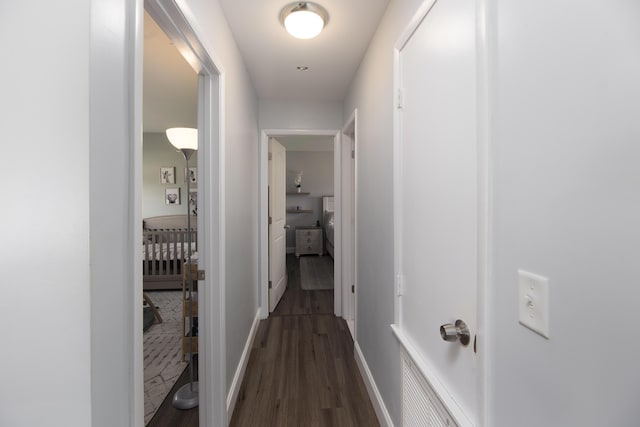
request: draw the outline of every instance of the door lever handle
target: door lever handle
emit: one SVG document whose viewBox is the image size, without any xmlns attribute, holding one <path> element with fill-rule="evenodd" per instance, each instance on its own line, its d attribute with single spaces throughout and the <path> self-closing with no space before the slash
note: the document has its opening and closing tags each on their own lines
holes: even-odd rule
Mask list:
<svg viewBox="0 0 640 427">
<path fill-rule="evenodd" d="M 463 346 L 467 346 L 470 341 L 470 332 L 467 326 L 464 321 L 460 320 L 456 320 L 455 324 L 445 324 L 440 327 L 440 332 L 442 339 L 446 341 L 453 342 L 460 340 L 460 342 Z"/>
<path fill-rule="evenodd" d="M 284 229 L 288 230 L 292 227 L 290 225 L 284 225 Z"/>
</svg>

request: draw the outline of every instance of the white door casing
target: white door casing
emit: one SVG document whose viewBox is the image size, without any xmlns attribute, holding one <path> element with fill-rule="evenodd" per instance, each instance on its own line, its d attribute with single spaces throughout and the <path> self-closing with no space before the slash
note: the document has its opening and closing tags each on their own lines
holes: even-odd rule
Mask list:
<svg viewBox="0 0 640 427">
<path fill-rule="evenodd" d="M 474 352 L 475 336 L 478 331 L 478 315 L 479 255 L 483 192 L 479 191 L 480 158 L 478 149 L 476 43 L 476 1 L 429 0 L 425 2 L 397 45 L 396 58 L 396 133 L 394 151 L 394 167 L 395 267 L 397 291 L 396 312 L 396 329 L 415 354 L 411 356 L 424 362 L 426 380 L 459 426 L 480 425 L 482 416 L 478 355 Z M 445 342 L 440 336 L 440 325 L 454 323 L 458 319 L 465 321 L 471 332 L 471 343 L 466 347 L 457 342 Z"/>
<path fill-rule="evenodd" d="M 342 260 L 343 306 L 342 315 L 349 325 L 355 327 L 351 331 L 355 339 L 356 295 L 357 291 L 356 284 L 357 280 L 355 267 L 356 259 L 356 228 L 355 219 L 356 215 L 355 208 L 356 186 L 356 163 L 355 156 L 356 146 L 357 110 L 356 108 L 342 129 L 341 144 L 341 182 L 338 184 L 341 188 L 342 203 L 340 204 L 342 213 Z"/>
<path fill-rule="evenodd" d="M 269 230 L 269 280 L 270 284 L 269 295 L 269 313 L 274 310 L 286 289 L 287 283 L 286 258 L 286 233 L 285 229 L 286 221 L 286 150 L 281 144 L 272 138 L 269 142 L 269 215 L 270 219 Z"/>
<path fill-rule="evenodd" d="M 340 168 L 340 130 L 271 129 L 263 129 L 261 132 L 259 152 L 259 189 L 259 216 L 260 220 L 259 229 L 260 240 L 259 251 L 260 272 L 259 277 L 260 299 L 260 317 L 264 319 L 269 316 L 269 292 L 268 288 L 269 274 L 269 226 L 268 221 L 269 203 L 268 198 L 269 164 L 268 160 L 269 142 L 271 138 L 282 136 L 302 135 L 325 136 L 330 136 L 334 138 L 334 192 L 336 206 L 335 225 L 335 241 L 341 241 L 341 214 L 339 208 L 339 201 L 341 190 L 340 186 L 336 184 L 340 182 L 341 173 Z M 335 283 L 334 302 L 334 312 L 335 316 L 341 316 L 342 298 L 341 261 L 340 257 L 341 245 L 336 245 L 335 249 L 334 270 Z"/>
</svg>

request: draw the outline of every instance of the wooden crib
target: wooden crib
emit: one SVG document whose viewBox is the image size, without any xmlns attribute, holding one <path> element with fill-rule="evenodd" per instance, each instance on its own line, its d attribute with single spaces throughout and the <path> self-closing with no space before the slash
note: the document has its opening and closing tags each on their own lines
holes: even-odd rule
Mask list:
<svg viewBox="0 0 640 427">
<path fill-rule="evenodd" d="M 188 255 L 188 236 L 187 219 L 186 215 L 172 215 L 152 217 L 143 220 L 143 239 L 142 243 L 143 257 L 143 290 L 182 289 L 182 267 Z M 197 234 L 196 217 L 191 216 L 191 254 L 197 254 Z"/>
</svg>

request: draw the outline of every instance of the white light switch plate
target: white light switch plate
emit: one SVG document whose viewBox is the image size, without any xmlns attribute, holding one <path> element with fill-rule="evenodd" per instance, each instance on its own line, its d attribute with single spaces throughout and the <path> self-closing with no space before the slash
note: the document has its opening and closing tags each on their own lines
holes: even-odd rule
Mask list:
<svg viewBox="0 0 640 427">
<path fill-rule="evenodd" d="M 518 270 L 519 292 L 519 323 L 546 338 L 549 339 L 549 279 L 523 270 Z"/>
</svg>

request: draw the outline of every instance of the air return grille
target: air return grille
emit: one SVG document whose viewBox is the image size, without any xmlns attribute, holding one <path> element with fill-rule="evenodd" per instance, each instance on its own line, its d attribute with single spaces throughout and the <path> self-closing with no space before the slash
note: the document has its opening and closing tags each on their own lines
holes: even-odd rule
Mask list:
<svg viewBox="0 0 640 427">
<path fill-rule="evenodd" d="M 456 425 L 450 418 L 440 403 L 431 390 L 427 382 L 407 357 L 404 353 L 402 359 L 403 369 L 402 393 L 403 397 L 402 416 L 402 423 L 403 427 L 455 427 Z"/>
</svg>

